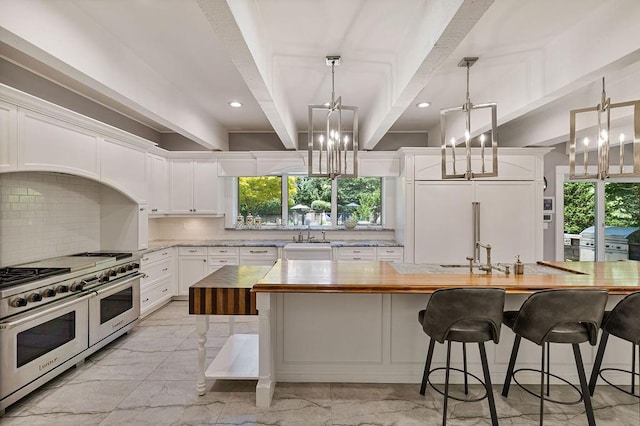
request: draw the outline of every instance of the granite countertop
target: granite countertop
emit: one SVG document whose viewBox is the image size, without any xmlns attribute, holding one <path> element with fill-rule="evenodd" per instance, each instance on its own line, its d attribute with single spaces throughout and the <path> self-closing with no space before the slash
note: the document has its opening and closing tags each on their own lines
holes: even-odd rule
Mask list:
<svg viewBox="0 0 640 426">
<path fill-rule="evenodd" d="M 140 251 L 140 255 L 166 248 L 182 246 L 183 247 L 207 246 L 216 247 L 229 247 L 233 246 L 242 247 L 283 247 L 290 243 L 295 243 L 291 240 L 154 240 L 148 242 L 148 249 Z M 394 240 L 351 240 L 347 241 L 343 240 L 339 241 L 328 241 L 331 247 L 352 247 L 356 246 L 365 247 L 389 247 L 402 246 Z"/>
</svg>

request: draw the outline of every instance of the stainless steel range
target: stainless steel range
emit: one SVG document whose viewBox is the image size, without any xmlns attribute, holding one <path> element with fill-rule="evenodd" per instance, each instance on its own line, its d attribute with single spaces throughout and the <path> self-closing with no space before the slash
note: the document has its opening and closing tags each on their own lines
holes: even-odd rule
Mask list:
<svg viewBox="0 0 640 426">
<path fill-rule="evenodd" d="M 138 320 L 140 312 L 140 286 L 139 257 L 131 253 L 93 252 L 49 259 L 0 269 L 0 416 L 5 408 L 75 364 L 81 363 L 86 357 L 131 329 Z"/>
</svg>

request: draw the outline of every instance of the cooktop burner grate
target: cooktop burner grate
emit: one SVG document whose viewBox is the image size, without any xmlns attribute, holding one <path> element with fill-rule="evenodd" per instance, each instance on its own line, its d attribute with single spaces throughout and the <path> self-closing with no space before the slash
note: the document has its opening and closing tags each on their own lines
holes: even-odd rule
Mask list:
<svg viewBox="0 0 640 426">
<path fill-rule="evenodd" d="M 71 256 L 86 257 L 114 257 L 118 260 L 124 259 L 130 257 L 132 257 L 132 253 L 128 252 L 118 252 L 100 251 L 95 252 L 90 252 L 78 253 Z"/>
<path fill-rule="evenodd" d="M 4 288 L 19 284 L 31 282 L 52 276 L 70 272 L 70 268 L 32 268 L 10 267 L 5 268 L 0 268 L 0 288 Z"/>
</svg>

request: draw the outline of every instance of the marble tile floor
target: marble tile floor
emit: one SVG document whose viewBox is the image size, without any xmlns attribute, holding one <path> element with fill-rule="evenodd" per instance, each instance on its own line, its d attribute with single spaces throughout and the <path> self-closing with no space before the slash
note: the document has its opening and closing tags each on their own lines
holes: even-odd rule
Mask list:
<svg viewBox="0 0 640 426">
<path fill-rule="evenodd" d="M 255 381 L 222 381 L 212 382 L 206 395 L 199 397 L 195 389 L 197 344 L 193 317 L 189 317 L 187 302 L 172 302 L 143 320 L 134 330 L 88 358 L 83 365 L 73 368 L 8 408 L 0 421 L 1 425 L 280 425 L 441 425 L 442 397 L 430 388 L 424 397 L 419 394 L 419 384 L 281 383 L 277 385 L 272 406 L 268 408 L 255 408 Z M 640 426 L 640 401 L 606 386 L 599 386 L 593 401 L 598 426 Z M 494 387 L 500 425 L 538 425 L 538 400 L 513 385 L 508 399 L 501 397 L 499 385 Z M 450 401 L 448 425 L 490 425 L 488 406 L 485 401 L 473 403 Z M 582 404 L 570 406 L 547 403 L 545 407 L 545 425 L 581 426 L 587 424 Z M 217 317 L 212 321 L 208 342 L 207 358 L 213 358 L 229 334 L 229 317 Z M 257 333 L 256 317 L 235 317 L 235 332 Z M 564 387 L 557 386 L 552 392 L 564 393 Z"/>
</svg>

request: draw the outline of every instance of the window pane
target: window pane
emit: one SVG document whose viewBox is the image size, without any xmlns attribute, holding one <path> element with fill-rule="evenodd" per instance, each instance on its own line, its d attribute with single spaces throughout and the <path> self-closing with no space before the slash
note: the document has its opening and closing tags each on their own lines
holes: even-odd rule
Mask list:
<svg viewBox="0 0 640 426">
<path fill-rule="evenodd" d="M 343 224 L 345 220 L 351 218 L 357 220 L 359 224 L 378 225 L 382 224 L 381 211 L 381 185 L 382 179 L 378 177 L 360 177 L 358 178 L 346 178 L 338 179 L 338 224 Z"/>
<path fill-rule="evenodd" d="M 249 213 L 255 217 L 260 216 L 263 224 L 277 224 L 281 223 L 282 215 L 282 189 L 280 176 L 270 176 L 266 177 L 238 177 L 238 212 L 246 218 Z"/>
<path fill-rule="evenodd" d="M 595 212 L 595 184 L 591 182 L 566 182 L 564 185 L 564 261 L 592 260 L 595 260 L 594 230 Z"/>
<path fill-rule="evenodd" d="M 331 225 L 331 180 L 327 178 L 315 178 L 292 176 L 288 176 L 289 197 L 288 201 L 289 213 L 288 225 Z"/>
<path fill-rule="evenodd" d="M 633 183 L 607 182 L 605 186 L 605 260 L 610 261 L 631 259 L 640 261 L 640 237 L 638 231 L 640 224 L 640 183 Z"/>
</svg>

